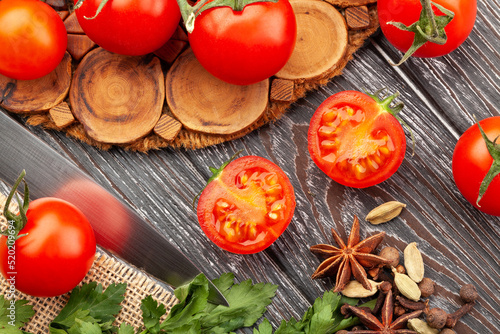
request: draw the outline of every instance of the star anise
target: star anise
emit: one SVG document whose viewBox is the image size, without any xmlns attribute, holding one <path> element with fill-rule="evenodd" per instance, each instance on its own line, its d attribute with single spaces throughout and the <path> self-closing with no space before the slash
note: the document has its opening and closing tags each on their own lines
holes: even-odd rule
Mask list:
<svg viewBox="0 0 500 334">
<path fill-rule="evenodd" d="M 393 295 L 391 290 L 389 290 L 385 298 L 384 304 L 381 310 L 381 322 L 372 314 L 360 308 L 346 304 L 345 305 L 346 309 L 354 315 L 358 317 L 362 324 L 370 329 L 366 330 L 358 330 L 351 333 L 360 334 L 374 334 L 378 333 L 389 334 L 417 334 L 417 332 L 405 328 L 408 321 L 421 315 L 424 310 L 419 310 L 409 313 L 404 314 L 396 319 L 396 320 L 392 322 L 394 305 L 393 300 Z"/>
<path fill-rule="evenodd" d="M 358 218 L 355 216 L 352 228 L 346 245 L 334 229 L 331 230 L 333 238 L 339 247 L 323 244 L 315 245 L 310 248 L 311 252 L 327 259 L 322 262 L 312 276 L 313 279 L 322 278 L 332 276 L 337 272 L 334 292 L 342 291 L 353 275 L 356 280 L 362 284 L 365 289 L 371 290 L 372 286 L 368 280 L 365 268 L 371 268 L 379 265 L 388 263 L 387 259 L 371 254 L 378 246 L 385 236 L 385 232 L 381 232 L 366 239 L 360 242 L 360 233 L 359 235 L 360 226 Z"/>
</svg>

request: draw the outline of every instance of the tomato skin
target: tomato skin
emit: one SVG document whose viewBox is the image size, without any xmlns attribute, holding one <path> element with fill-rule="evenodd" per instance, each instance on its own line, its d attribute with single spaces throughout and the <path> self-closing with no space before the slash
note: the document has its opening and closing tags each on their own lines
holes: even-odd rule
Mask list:
<svg viewBox="0 0 500 334">
<path fill-rule="evenodd" d="M 98 15 L 92 19 L 85 19 L 94 17 L 102 0 L 86 0 L 81 7 L 75 11 L 79 22 L 86 35 L 99 46 L 111 52 L 126 55 L 144 55 L 155 51 L 165 44 L 175 32 L 180 20 L 180 11 L 176 0 L 109 0 Z"/>
<path fill-rule="evenodd" d="M 38 0 L 1 0 L 0 5 L 0 74 L 16 80 L 29 80 L 41 78 L 54 70 L 59 64 L 63 58 L 67 47 L 67 34 L 63 21 L 54 9 L 48 5 Z"/>
<path fill-rule="evenodd" d="M 203 191 L 199 199 L 197 210 L 197 214 L 200 225 L 205 234 L 218 246 L 230 252 L 241 254 L 250 254 L 259 252 L 270 246 L 287 228 L 292 218 L 296 203 L 293 188 L 285 173 L 276 165 L 267 159 L 256 156 L 246 156 L 235 160 L 226 166 L 218 177 L 210 182 Z M 242 219 L 239 224 L 229 226 L 227 230 L 236 234 L 233 239 L 223 230 L 231 215 L 237 220 Z M 256 224 L 257 237 L 250 231 L 252 222 Z M 227 203 L 228 211 L 221 210 L 221 203 Z M 251 180 L 243 184 L 239 181 L 245 179 L 245 174 Z M 272 220 L 268 217 L 273 213 L 277 213 L 276 219 Z M 223 211 L 221 221 L 215 216 Z M 279 204 L 283 210 L 273 211 Z M 242 231 L 241 236 L 236 232 Z"/>
<path fill-rule="evenodd" d="M 457 142 L 453 153 L 452 164 L 452 171 L 455 182 L 459 190 L 466 199 L 476 208 L 485 213 L 496 216 L 500 216 L 500 175 L 497 175 L 492 181 L 480 201 L 478 206 L 476 202 L 479 194 L 479 189 L 482 181 L 490 168 L 492 164 L 493 160 L 479 131 L 479 127 L 475 124 L 464 132 Z M 500 135 L 500 116 L 495 116 L 479 121 L 481 126 L 489 139 L 493 141 L 496 137 Z"/>
<path fill-rule="evenodd" d="M 344 91 L 335 94 L 326 99 L 317 109 L 311 119 L 308 134 L 308 148 L 312 159 L 321 170 L 336 182 L 349 187 L 362 188 L 373 186 L 386 180 L 397 171 L 405 156 L 406 140 L 403 129 L 397 119 L 380 106 L 372 97 L 357 91 Z M 335 135 L 323 135 L 324 131 L 335 130 Z M 338 115 L 333 119 L 329 119 L 332 111 Z M 355 113 L 351 116 L 346 113 L 350 108 Z M 357 168 L 366 169 L 366 172 L 356 172 Z"/>
<path fill-rule="evenodd" d="M 27 214 L 27 223 L 19 234 L 28 234 L 15 241 L 14 257 L 14 270 L 9 267 L 9 262 L 13 259 L 8 257 L 7 236 L 0 237 L 0 270 L 5 278 L 14 278 L 13 282 L 17 290 L 30 295 L 40 297 L 50 297 L 63 294 L 74 288 L 86 275 L 93 263 L 96 249 L 96 244 L 93 229 L 84 215 L 73 205 L 65 201 L 55 198 L 42 198 L 30 202 Z"/>
<path fill-rule="evenodd" d="M 280 0 L 276 3 L 268 2 L 259 2 L 246 5 L 242 11 L 235 11 L 229 7 L 217 7 L 203 11 L 195 20 L 194 30 L 189 35 L 190 45 L 195 55 L 203 67 L 216 77 L 228 83 L 240 85 L 247 85 L 259 82 L 268 78 L 275 74 L 286 64 L 292 53 L 295 43 L 297 31 L 294 12 L 288 0 Z"/>
<path fill-rule="evenodd" d="M 436 0 L 435 2 L 454 12 L 455 16 L 445 28 L 447 38 L 447 42 L 443 45 L 427 42 L 414 53 L 413 56 L 426 58 L 429 57 L 436 57 L 448 54 L 460 46 L 467 38 L 471 32 L 475 22 L 477 11 L 477 0 Z M 391 21 L 400 22 L 408 26 L 419 20 L 420 14 L 422 7 L 419 0 L 378 0 L 377 5 L 378 15 L 381 28 L 384 35 L 394 47 L 403 52 L 406 52 L 412 44 L 414 37 L 414 33 L 401 30 L 394 26 L 387 23 Z M 433 8 L 435 15 L 443 15 L 434 5 Z"/>
</svg>

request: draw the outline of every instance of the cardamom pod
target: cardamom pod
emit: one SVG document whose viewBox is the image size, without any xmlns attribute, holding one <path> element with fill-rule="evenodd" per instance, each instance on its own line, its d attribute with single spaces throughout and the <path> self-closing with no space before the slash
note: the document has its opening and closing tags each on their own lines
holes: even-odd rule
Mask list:
<svg viewBox="0 0 500 334">
<path fill-rule="evenodd" d="M 391 268 L 394 274 L 394 282 L 397 288 L 402 295 L 411 300 L 415 301 L 419 301 L 421 296 L 421 292 L 416 282 L 412 280 L 409 276 L 399 273 L 395 268 Z"/>
<path fill-rule="evenodd" d="M 398 216 L 401 212 L 404 207 L 406 207 L 406 204 L 395 201 L 389 201 L 377 207 L 369 212 L 365 219 L 366 220 L 375 225 L 387 222 Z"/>
<path fill-rule="evenodd" d="M 417 283 L 423 280 L 424 274 L 424 264 L 421 253 L 417 247 L 416 241 L 408 244 L 404 251 L 404 263 L 408 276 Z"/>
<path fill-rule="evenodd" d="M 417 332 L 419 334 L 438 334 L 440 329 L 436 329 L 429 326 L 426 321 L 424 321 L 418 318 L 414 318 L 409 320 L 408 321 L 407 325 L 409 329 L 410 329 Z"/>
<path fill-rule="evenodd" d="M 354 298 L 363 298 L 373 296 L 378 290 L 378 286 L 383 283 L 381 282 L 376 282 L 372 280 L 368 280 L 371 285 L 371 290 L 369 290 L 365 289 L 361 283 L 355 280 L 353 280 L 346 284 L 345 288 L 341 291 L 342 294 L 347 297 Z"/>
</svg>

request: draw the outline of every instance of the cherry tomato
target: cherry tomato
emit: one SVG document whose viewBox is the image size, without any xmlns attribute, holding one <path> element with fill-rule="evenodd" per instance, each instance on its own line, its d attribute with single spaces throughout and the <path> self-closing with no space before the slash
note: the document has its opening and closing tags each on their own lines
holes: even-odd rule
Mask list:
<svg viewBox="0 0 500 334">
<path fill-rule="evenodd" d="M 50 297 L 63 294 L 73 289 L 85 276 L 93 264 L 96 248 L 96 243 L 93 230 L 85 216 L 73 205 L 68 202 L 55 198 L 41 198 L 31 202 L 26 213 L 27 221 L 25 226 L 20 232 L 21 236 L 15 241 L 13 248 L 9 248 L 10 240 L 5 235 L 0 238 L 0 269 L 4 277 L 10 280 L 17 290 L 30 295 L 40 297 Z"/>
<path fill-rule="evenodd" d="M 42 77 L 53 71 L 59 64 L 63 58 L 67 47 L 67 33 L 63 22 L 55 10 L 48 5 L 38 0 L 1 0 L 0 5 L 0 74 L 16 80 L 30 80 Z"/>
<path fill-rule="evenodd" d="M 404 159 L 406 144 L 404 132 L 400 123 L 384 106 L 386 100 L 377 102 L 374 98 L 363 93 L 355 91 L 343 91 L 329 97 L 318 107 L 311 119 L 308 134 L 308 148 L 312 159 L 320 169 L 336 182 L 350 187 L 363 188 L 375 185 L 389 178 L 399 167 Z M 395 94 L 388 98 L 395 98 Z"/>
<path fill-rule="evenodd" d="M 276 165 L 267 159 L 256 156 L 244 156 L 218 169 L 200 196 L 197 209 L 198 220 L 205 234 L 218 246 L 230 252 L 242 254 L 247 254 L 259 252 L 270 246 L 285 230 L 291 221 L 296 204 L 293 188 L 285 173 Z"/>
<path fill-rule="evenodd" d="M 447 36 L 447 42 L 442 45 L 428 42 L 418 49 L 413 55 L 417 57 L 435 57 L 447 54 L 459 47 L 467 38 L 471 32 L 475 23 L 477 8 L 477 4 L 476 0 L 435 0 L 434 2 L 450 10 L 455 14 L 452 20 L 444 29 Z M 393 46 L 402 52 L 406 52 L 412 44 L 414 39 L 414 33 L 401 30 L 393 25 L 387 23 L 391 21 L 396 22 L 400 22 L 408 26 L 419 20 L 420 14 L 422 7 L 420 0 L 378 0 L 377 5 L 378 15 L 381 28 L 384 35 Z M 433 10 L 436 15 L 443 15 L 443 13 L 433 5 Z"/>
<path fill-rule="evenodd" d="M 81 6 L 75 11 L 79 22 L 86 35 L 99 46 L 111 52 L 126 55 L 144 55 L 155 51 L 165 44 L 175 32 L 180 20 L 180 11 L 176 0 L 108 0 L 100 12 L 96 15 L 99 6 L 103 0 L 85 0 Z"/>
<path fill-rule="evenodd" d="M 481 184 L 491 167 L 496 169 L 497 173 L 500 173 L 500 130 L 500 116 L 495 116 L 483 120 L 479 122 L 488 139 L 492 142 L 496 141 L 496 155 L 497 159 L 494 159 L 489 150 L 477 124 L 472 126 L 464 132 L 458 141 L 453 152 L 452 165 L 453 176 L 456 184 L 459 190 L 466 199 L 474 206 L 481 211 L 488 214 L 496 216 L 500 216 L 500 174 L 495 175 L 481 199 L 477 204 Z"/>
<path fill-rule="evenodd" d="M 226 82 L 239 85 L 246 85 L 256 83 L 266 79 L 277 73 L 286 63 L 291 56 L 295 43 L 297 31 L 295 16 L 292 8 L 288 0 L 280 0 L 276 2 L 259 2 L 248 4 L 241 10 L 234 10 L 229 7 L 217 7 L 205 10 L 195 20 L 194 30 L 189 35 L 189 41 L 194 54 L 205 69 L 216 77 Z"/>
</svg>

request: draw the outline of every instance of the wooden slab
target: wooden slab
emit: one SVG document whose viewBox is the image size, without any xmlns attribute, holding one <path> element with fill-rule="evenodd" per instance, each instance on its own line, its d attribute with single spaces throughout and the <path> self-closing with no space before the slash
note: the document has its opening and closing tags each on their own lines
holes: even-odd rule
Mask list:
<svg viewBox="0 0 500 334">
<path fill-rule="evenodd" d="M 297 37 L 295 49 L 286 65 L 275 76 L 285 79 L 309 79 L 317 77 L 326 72 L 337 64 L 344 57 L 348 43 L 348 32 L 344 17 L 340 13 L 337 9 L 330 4 L 323 1 L 312 0 L 294 0 L 290 2 L 295 12 L 297 23 Z"/>
<path fill-rule="evenodd" d="M 201 132 L 215 134 L 232 134 L 247 128 L 261 117 L 267 106 L 269 89 L 269 80 L 246 86 L 241 86 L 229 84 L 215 77 L 203 68 L 194 55 L 190 47 L 184 53 L 180 55 L 167 73 L 165 86 L 167 87 L 166 94 L 167 102 L 174 116 L 188 129 Z"/>
<path fill-rule="evenodd" d="M 97 48 L 86 55 L 76 70 L 70 92 L 70 102 L 74 115 L 84 127 L 87 134 L 96 141 L 107 143 L 130 143 L 150 133 L 160 118 L 165 97 L 164 78 L 159 59 L 151 56 L 137 57 L 123 56 L 109 52 L 101 48 Z"/>
<path fill-rule="evenodd" d="M 43 77 L 33 80 L 18 80 L 10 79 L 0 74 L 0 106 L 14 113 L 32 114 L 48 110 L 57 105 L 65 99 L 68 93 L 71 82 L 71 58 L 70 54 L 66 52 L 61 62 L 55 70 Z"/>
</svg>

